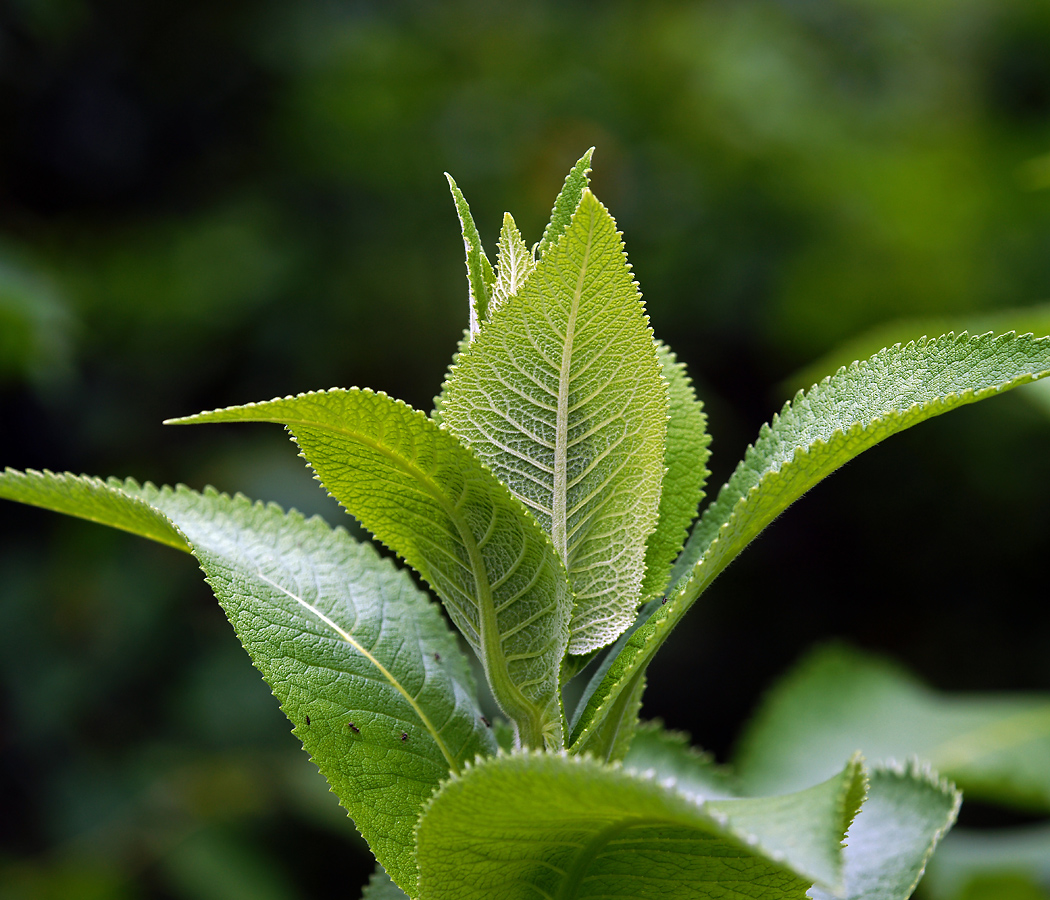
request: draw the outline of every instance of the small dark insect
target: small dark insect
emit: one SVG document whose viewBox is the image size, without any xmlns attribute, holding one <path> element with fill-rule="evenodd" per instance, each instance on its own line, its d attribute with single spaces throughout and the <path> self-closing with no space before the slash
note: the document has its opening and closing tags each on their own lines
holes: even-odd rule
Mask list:
<svg viewBox="0 0 1050 900">
<path fill-rule="evenodd" d="M 661 605 L 665 605 L 668 601 L 667 597 L 661 600 Z"/>
<path fill-rule="evenodd" d="M 401 736 L 401 741 L 403 742 L 407 742 L 408 738 L 408 734 L 402 731 Z"/>
<path fill-rule="evenodd" d="M 305 723 L 308 727 L 309 726 L 311 722 L 309 715 L 305 715 Z"/>
<path fill-rule="evenodd" d="M 491 728 L 491 721 L 485 716 L 483 715 L 479 718 L 486 727 Z"/>
<path fill-rule="evenodd" d="M 348 726 L 352 732 L 356 733 L 360 733 L 360 729 L 352 722 L 348 722 Z"/>
<path fill-rule="evenodd" d="M 436 662 L 441 662 L 441 657 L 439 653 L 435 652 L 433 655 Z"/>
</svg>

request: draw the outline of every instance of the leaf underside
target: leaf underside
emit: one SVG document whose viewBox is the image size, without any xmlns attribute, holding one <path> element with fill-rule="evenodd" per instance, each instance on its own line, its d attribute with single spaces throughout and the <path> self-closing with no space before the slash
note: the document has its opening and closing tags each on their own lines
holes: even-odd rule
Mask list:
<svg viewBox="0 0 1050 900">
<path fill-rule="evenodd" d="M 413 827 L 424 803 L 442 780 L 478 755 L 495 752 L 495 744 L 476 704 L 476 688 L 468 664 L 435 604 L 414 587 L 409 576 L 340 529 L 333 530 L 321 520 L 209 491 L 201 495 L 184 487 L 159 489 L 148 484 L 9 470 L 0 477 L 0 497 L 37 505 L 125 528 L 128 513 L 146 509 L 184 536 L 243 644 L 294 725 L 296 733 L 384 867 L 406 888 L 413 891 L 416 878 Z M 139 533 L 157 540 L 154 528 L 145 528 Z M 101 508 L 114 513 L 108 518 L 97 515 Z"/>
<path fill-rule="evenodd" d="M 573 745 L 586 746 L 610 709 L 615 707 L 619 692 L 633 684 L 636 673 L 645 667 L 692 603 L 757 534 L 801 495 L 840 466 L 891 435 L 957 407 L 993 396 L 1050 374 L 1050 339 L 1010 333 L 997 336 L 948 335 L 885 349 L 867 360 L 845 368 L 789 403 L 769 425 L 763 426 L 759 437 L 695 528 L 675 569 L 682 574 L 665 605 L 658 607 L 628 640 L 586 702 L 572 735 Z"/>
<path fill-rule="evenodd" d="M 177 421 L 184 423 L 262 421 L 286 424 L 322 483 L 346 509 L 418 571 L 444 601 L 449 614 L 481 659 L 495 696 L 504 711 L 524 729 L 523 739 L 528 746 L 562 746 L 558 669 L 566 645 L 569 599 L 565 573 L 546 534 L 504 486 L 452 435 L 423 414 L 382 394 L 355 389 L 319 392 L 205 413 Z"/>
<path fill-rule="evenodd" d="M 656 781 L 584 759 L 544 754 L 514 754 L 485 759 L 446 783 L 427 808 L 418 830 L 421 900 L 478 900 L 547 897 L 557 900 L 616 898 L 751 896 L 757 888 L 768 899 L 803 898 L 814 880 L 837 886 L 841 877 L 841 842 L 845 829 L 842 799 L 863 775 L 855 763 L 830 781 L 792 797 L 709 801 L 679 792 Z"/>
<path fill-rule="evenodd" d="M 742 739 L 735 765 L 749 790 L 759 792 L 794 789 L 833 772 L 843 753 L 859 749 L 871 760 L 920 758 L 960 786 L 967 795 L 1035 811 L 1050 812 L 1050 695 L 943 695 L 928 689 L 891 664 L 859 652 L 831 646 L 815 652 L 786 676 L 768 696 Z"/>
<path fill-rule="evenodd" d="M 492 286 L 495 280 L 495 274 L 485 252 L 465 197 L 451 176 L 445 172 L 460 220 L 465 249 L 469 296 L 469 332 L 472 336 L 477 333 L 482 322 L 487 318 Z"/>
<path fill-rule="evenodd" d="M 612 642 L 632 621 L 641 595 L 646 541 L 656 525 L 667 425 L 667 390 L 645 314 L 612 217 L 586 190 L 568 229 L 545 253 L 517 295 L 499 308 L 460 357 L 449 379 L 442 404 L 442 419 L 524 503 L 550 535 L 569 573 L 574 598 L 568 652 L 581 655 Z"/>
</svg>

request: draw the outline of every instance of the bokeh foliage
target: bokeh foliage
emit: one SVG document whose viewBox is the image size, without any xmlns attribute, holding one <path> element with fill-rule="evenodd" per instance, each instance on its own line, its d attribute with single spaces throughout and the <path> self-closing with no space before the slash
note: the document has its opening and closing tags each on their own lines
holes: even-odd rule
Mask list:
<svg viewBox="0 0 1050 900">
<path fill-rule="evenodd" d="M 0 464 L 215 485 L 339 519 L 287 444 L 271 431 L 164 430 L 163 417 L 333 385 L 371 385 L 427 409 L 468 314 L 458 225 L 441 171 L 456 175 L 490 249 L 505 208 L 534 242 L 568 164 L 596 144 L 594 188 L 623 228 L 655 328 L 689 366 L 710 411 L 715 486 L 781 400 L 769 387 L 860 331 L 901 319 L 969 320 L 1046 301 L 1050 289 L 1050 8 L 1041 0 L 726 0 L 722 2 L 266 2 L 11 0 L 0 12 Z M 122 536 L 11 507 L 0 516 L 0 897 L 284 898 L 356 894 L 371 868 L 187 560 Z M 895 656 L 942 690 L 1050 689 L 1050 619 L 1046 599 L 1049 420 L 1019 395 L 979 406 L 896 438 L 812 493 L 725 574 L 652 670 L 646 708 L 723 755 L 763 687 L 814 641 L 834 635 Z M 971 824 L 997 824 L 993 813 L 970 807 Z"/>
</svg>

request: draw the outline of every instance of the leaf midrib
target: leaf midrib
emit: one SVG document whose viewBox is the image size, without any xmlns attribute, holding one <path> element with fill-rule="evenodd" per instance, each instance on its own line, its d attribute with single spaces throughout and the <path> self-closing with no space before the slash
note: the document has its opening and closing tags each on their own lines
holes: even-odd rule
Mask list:
<svg viewBox="0 0 1050 900">
<path fill-rule="evenodd" d="M 448 763 L 451 771 L 457 774 L 461 771 L 454 757 L 441 737 L 439 732 L 416 700 L 390 671 L 368 650 L 348 632 L 315 606 L 265 575 L 262 571 L 257 569 L 258 577 L 293 600 L 338 634 L 341 638 L 374 665 L 387 681 L 392 686 L 402 695 L 416 713 Z"/>
<path fill-rule="evenodd" d="M 567 502 L 568 475 L 567 454 L 568 446 L 569 386 L 572 379 L 571 367 L 574 346 L 576 319 L 583 290 L 584 279 L 587 273 L 595 226 L 595 217 L 591 215 L 581 264 L 566 325 L 566 331 L 559 374 L 559 384 L 556 422 L 553 496 L 552 501 L 552 523 L 551 534 L 555 547 L 561 558 L 568 567 Z"/>
<path fill-rule="evenodd" d="M 502 648 L 490 584 L 477 542 L 458 514 L 458 509 L 426 472 L 366 434 L 348 429 L 308 420 L 283 418 L 268 420 L 289 427 L 307 427 L 341 434 L 372 449 L 392 462 L 397 467 L 425 486 L 428 492 L 454 524 L 467 551 L 478 596 L 474 598 L 478 608 L 481 627 L 482 660 L 493 683 L 511 695 L 511 699 L 531 722 L 538 724 L 541 717 L 539 707 L 524 695 L 509 677 L 507 660 Z M 498 665 L 498 670 L 490 671 L 490 661 Z"/>
</svg>

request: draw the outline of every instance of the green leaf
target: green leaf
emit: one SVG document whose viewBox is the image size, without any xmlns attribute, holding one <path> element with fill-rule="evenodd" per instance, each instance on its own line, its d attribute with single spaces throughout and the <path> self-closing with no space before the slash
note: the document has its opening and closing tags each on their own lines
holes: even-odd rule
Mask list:
<svg viewBox="0 0 1050 900">
<path fill-rule="evenodd" d="M 408 896 L 397 886 L 386 872 L 380 865 L 373 874 L 363 892 L 361 900 L 411 900 Z"/>
<path fill-rule="evenodd" d="M 735 764 L 749 790 L 762 793 L 807 785 L 835 770 L 843 754 L 859 750 L 872 760 L 904 759 L 915 755 L 958 784 L 967 795 L 1050 813 L 1050 695 L 946 695 L 928 689 L 890 663 L 839 646 L 820 649 L 802 662 L 772 690 L 745 734 Z"/>
<path fill-rule="evenodd" d="M 670 405 L 664 462 L 665 469 L 660 502 L 658 524 L 648 541 L 645 560 L 646 572 L 642 590 L 643 600 L 661 596 L 667 587 L 672 565 L 682 549 L 700 503 L 704 496 L 704 485 L 710 473 L 706 467 L 709 456 L 710 435 L 706 432 L 706 415 L 683 365 L 667 345 L 657 341 L 657 352 L 662 368 L 662 373 L 669 386 Z"/>
<path fill-rule="evenodd" d="M 1008 335 L 949 335 L 886 349 L 835 374 L 785 406 L 770 425 L 763 426 L 759 438 L 696 526 L 675 569 L 684 572 L 665 605 L 657 607 L 627 641 L 589 701 L 573 731 L 573 745 L 584 746 L 616 703 L 619 692 L 633 686 L 636 672 L 644 668 L 694 601 L 756 535 L 803 493 L 845 463 L 891 435 L 957 407 L 991 397 L 1050 374 L 1050 337 Z"/>
<path fill-rule="evenodd" d="M 967 899 L 986 896 L 991 900 L 1009 900 L 1013 897 L 1045 897 L 1050 888 L 1050 822 L 1035 825 L 991 830 L 954 829 L 946 838 L 931 861 L 923 886 L 924 894 L 936 900 L 956 900 L 969 885 L 980 883 L 988 885 L 987 892 L 978 893 L 976 888 L 964 895 Z M 1016 894 L 1009 894 L 1007 888 L 991 894 L 995 881 L 1008 879 L 1016 884 L 1027 884 L 1027 890 L 1019 886 Z"/>
<path fill-rule="evenodd" d="M 446 174 L 460 220 L 465 248 L 469 295 L 469 330 L 471 335 L 477 334 L 481 325 L 488 317 L 491 288 L 495 280 L 495 274 L 485 252 L 466 200 L 450 174 Z"/>
<path fill-rule="evenodd" d="M 550 246 L 558 241 L 564 231 L 569 225 L 588 184 L 594 147 L 591 147 L 577 162 L 570 171 L 555 202 L 549 222 L 537 247 L 536 259 L 541 258 Z"/>
<path fill-rule="evenodd" d="M 668 395 L 644 311 L 613 220 L 589 191 L 585 192 L 567 233 L 541 260 L 515 299 L 498 309 L 460 358 L 446 386 L 441 418 L 526 505 L 552 537 L 559 555 L 565 562 L 575 597 L 568 652 L 581 655 L 613 641 L 634 619 L 644 573 L 645 543 L 656 524 L 667 425 Z"/>
<path fill-rule="evenodd" d="M 718 765 L 710 754 L 701 752 L 690 746 L 688 736 L 683 733 L 665 730 L 660 722 L 650 721 L 639 725 L 630 749 L 623 760 L 624 769 L 641 773 L 653 771 L 661 782 L 673 778 L 675 790 L 709 799 L 726 799 L 740 796 L 731 771 Z"/>
<path fill-rule="evenodd" d="M 535 267 L 537 262 L 522 238 L 510 213 L 505 213 L 498 245 L 497 268 L 497 276 L 492 288 L 489 314 L 501 307 L 508 298 L 517 294 Z"/>
<path fill-rule="evenodd" d="M 190 552 L 185 539 L 165 516 L 138 499 L 131 497 L 121 490 L 122 482 L 112 479 L 106 482 L 99 478 L 30 470 L 22 472 L 7 467 L 0 477 L 0 498 L 35 506 L 105 525 L 147 538 L 185 552 Z"/>
<path fill-rule="evenodd" d="M 413 829 L 423 803 L 442 780 L 479 754 L 494 753 L 495 743 L 481 719 L 469 666 L 436 606 L 413 585 L 410 577 L 339 529 L 333 531 L 324 521 L 208 491 L 201 495 L 183 487 L 158 489 L 151 485 L 31 473 L 28 477 L 8 470 L 0 479 L 0 496 L 21 501 L 27 477 L 34 481 L 33 501 L 46 507 L 49 488 L 55 500 L 50 508 L 73 514 L 71 483 L 78 482 L 83 512 L 124 507 L 134 512 L 147 505 L 183 533 L 244 646 L 294 724 L 295 731 L 382 864 L 410 891 L 416 880 Z M 150 527 L 141 534 L 157 539 Z"/>
<path fill-rule="evenodd" d="M 646 778 L 584 758 L 545 754 L 513 754 L 480 761 L 444 784 L 425 811 L 417 832 L 421 900 L 479 900 L 545 897 L 560 900 L 667 897 L 760 896 L 765 900 L 802 899 L 814 880 L 838 888 L 841 878 L 841 842 L 846 828 L 844 799 L 863 776 L 856 762 L 828 782 L 792 796 L 761 799 L 706 801 Z"/>
<path fill-rule="evenodd" d="M 906 768 L 876 768 L 871 772 L 867 800 L 847 833 L 845 855 L 845 893 L 834 894 L 815 886 L 808 896 L 813 900 L 908 900 L 923 874 L 926 864 L 941 838 L 955 821 L 961 799 L 959 792 L 927 771 L 913 765 Z"/>
<path fill-rule="evenodd" d="M 209 412 L 175 421 L 180 423 L 262 421 L 286 424 L 323 484 L 346 509 L 418 571 L 443 599 L 450 615 L 480 658 L 498 704 L 519 727 L 524 745 L 560 748 L 563 740 L 557 671 L 565 649 L 570 601 L 565 573 L 547 535 L 511 494 L 455 437 L 423 414 L 382 394 L 355 389 L 320 392 Z"/>
</svg>

